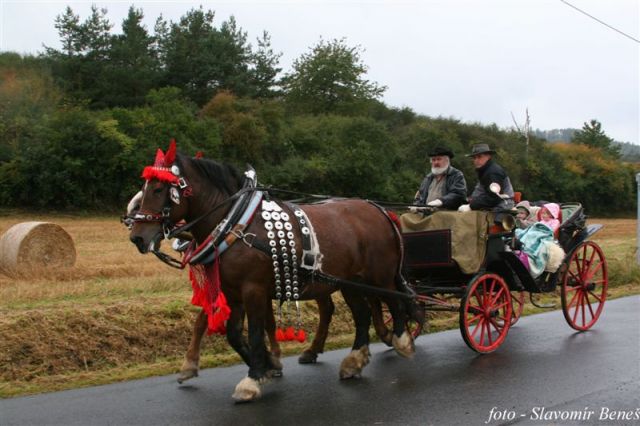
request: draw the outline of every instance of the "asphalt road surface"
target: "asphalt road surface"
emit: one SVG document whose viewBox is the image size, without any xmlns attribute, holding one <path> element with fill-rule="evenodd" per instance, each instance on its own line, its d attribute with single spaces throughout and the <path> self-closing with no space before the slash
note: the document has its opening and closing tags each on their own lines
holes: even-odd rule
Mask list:
<svg viewBox="0 0 640 426">
<path fill-rule="evenodd" d="M 510 332 L 503 346 L 490 355 L 478 355 L 467 348 L 457 330 L 422 336 L 417 340 L 417 353 L 413 360 L 402 359 L 382 344 L 372 345 L 372 360 L 360 380 L 338 381 L 339 363 L 348 351 L 342 350 L 321 354 L 318 364 L 301 366 L 293 356 L 284 360 L 284 376 L 264 386 L 262 400 L 245 404 L 235 404 L 230 397 L 237 382 L 247 374 L 246 366 L 237 366 L 204 370 L 199 377 L 181 386 L 170 376 L 0 401 L 0 425 L 285 425 L 489 425 L 506 424 L 529 425 L 640 425 L 640 295 L 607 302 L 599 321 L 590 332 L 577 333 L 567 326 L 560 310 L 523 318 Z"/>
</svg>

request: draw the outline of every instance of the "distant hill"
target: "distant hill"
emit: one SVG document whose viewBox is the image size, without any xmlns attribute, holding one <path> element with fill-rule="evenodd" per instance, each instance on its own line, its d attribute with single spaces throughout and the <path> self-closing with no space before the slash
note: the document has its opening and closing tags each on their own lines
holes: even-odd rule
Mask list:
<svg viewBox="0 0 640 426">
<path fill-rule="evenodd" d="M 551 143 L 564 142 L 570 142 L 575 132 L 580 129 L 566 128 L 564 129 L 559 129 L 545 130 L 535 129 L 533 132 L 534 136 L 546 140 Z M 614 141 L 614 144 L 618 145 L 620 149 L 621 159 L 622 161 L 633 162 L 640 162 L 640 146 L 627 142 Z"/>
</svg>

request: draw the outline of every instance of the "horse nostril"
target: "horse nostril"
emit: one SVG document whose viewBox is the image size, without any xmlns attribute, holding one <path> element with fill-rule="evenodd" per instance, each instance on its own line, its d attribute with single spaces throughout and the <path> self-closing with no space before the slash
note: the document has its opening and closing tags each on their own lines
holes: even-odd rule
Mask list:
<svg viewBox="0 0 640 426">
<path fill-rule="evenodd" d="M 142 237 L 138 236 L 130 236 L 130 241 L 135 244 L 138 249 L 140 252 L 141 253 L 145 253 L 144 241 Z"/>
</svg>

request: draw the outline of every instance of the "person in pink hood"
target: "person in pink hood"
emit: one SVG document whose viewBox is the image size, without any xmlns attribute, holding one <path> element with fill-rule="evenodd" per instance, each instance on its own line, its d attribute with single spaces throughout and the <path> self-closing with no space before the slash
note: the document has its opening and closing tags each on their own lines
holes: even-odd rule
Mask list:
<svg viewBox="0 0 640 426">
<path fill-rule="evenodd" d="M 544 204 L 538 213 L 538 221 L 544 224 L 550 228 L 554 233 L 560 225 L 559 217 L 560 211 L 560 206 L 555 203 L 548 203 Z"/>
</svg>

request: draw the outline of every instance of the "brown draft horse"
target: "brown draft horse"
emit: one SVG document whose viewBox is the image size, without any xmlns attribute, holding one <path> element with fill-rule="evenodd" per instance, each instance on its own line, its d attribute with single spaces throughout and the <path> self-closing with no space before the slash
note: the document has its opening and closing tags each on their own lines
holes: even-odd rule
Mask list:
<svg viewBox="0 0 640 426">
<path fill-rule="evenodd" d="M 398 289 L 400 281 L 401 246 L 397 233 L 386 216 L 375 206 L 365 201 L 349 199 L 301 206 L 314 228 L 323 257 L 322 272 L 337 278 L 393 291 Z M 273 321 L 271 301 L 275 293 L 275 286 L 271 259 L 261 251 L 236 242 L 220 258 L 221 287 L 228 301 L 231 311 L 227 324 L 227 340 L 249 367 L 248 376 L 237 384 L 233 397 L 240 401 L 249 401 L 261 396 L 261 387 L 274 367 L 265 345 L 264 331 L 269 321 Z M 189 196 L 182 190 L 180 204 L 172 204 L 171 191 L 177 188 L 164 180 L 150 179 L 144 184 L 141 213 L 150 217 L 161 217 L 174 224 L 183 219 L 189 223 L 194 222 L 191 231 L 197 242 L 201 243 L 225 216 L 231 205 L 224 202 L 241 189 L 243 176 L 231 167 L 208 160 L 190 158 L 179 155 L 167 167 L 176 166 L 181 178 L 188 182 Z M 342 294 L 353 315 L 356 331 L 352 350 L 342 363 L 340 374 L 342 378 L 357 377 L 369 360 L 369 330 L 372 312 L 363 290 L 341 285 Z M 404 356 L 411 356 L 414 351 L 413 340 L 405 328 L 407 313 L 406 301 L 392 296 L 380 296 L 387 305 L 394 320 L 392 343 L 397 352 Z M 129 237 L 142 254 L 149 252 L 151 246 L 157 247 L 163 236 L 163 224 L 159 221 L 135 221 Z M 301 299 L 306 300 L 323 298 L 338 289 L 336 285 L 319 280 L 310 275 L 301 277 Z M 256 215 L 245 232 L 256 234 L 256 238 L 267 240 L 262 218 Z M 243 338 L 242 329 L 245 313 L 248 320 L 248 340 Z M 295 244 L 301 246 L 301 232 L 294 226 Z M 216 206 L 224 208 L 212 210 Z"/>
</svg>

